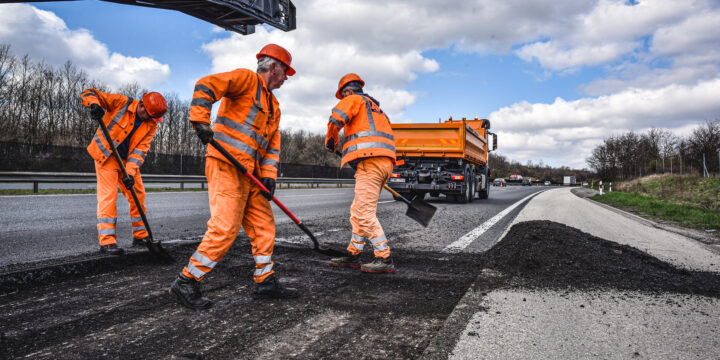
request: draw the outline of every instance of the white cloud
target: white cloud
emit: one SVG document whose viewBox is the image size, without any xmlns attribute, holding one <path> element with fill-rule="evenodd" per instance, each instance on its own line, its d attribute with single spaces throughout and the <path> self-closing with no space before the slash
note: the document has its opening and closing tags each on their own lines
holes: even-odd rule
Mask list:
<svg viewBox="0 0 720 360">
<path fill-rule="evenodd" d="M 550 104 L 521 102 L 498 110 L 490 115 L 491 124 L 499 125 L 499 151 L 506 156 L 520 161 L 544 159 L 548 163 L 555 165 L 565 164 L 580 168 L 585 167 L 584 160 L 592 146 L 600 143 L 603 138 L 630 130 L 644 131 L 652 127 L 660 127 L 677 131 L 681 135 L 702 121 L 716 118 L 720 112 L 720 104 L 717 100 L 720 93 L 720 77 L 692 85 L 670 85 L 657 89 L 632 89 L 605 96 L 568 101 L 559 98 Z"/>
<path fill-rule="evenodd" d="M 41 10 L 26 4 L 1 4 L 0 9 L 0 43 L 10 44 L 13 52 L 20 56 L 27 54 L 33 59 L 57 66 L 69 61 L 87 72 L 91 78 L 100 80 L 115 88 L 129 82 L 135 82 L 145 87 L 152 87 L 166 81 L 170 75 L 170 67 L 148 57 L 131 57 L 109 51 L 106 45 L 96 40 L 87 29 L 69 29 L 63 20 L 50 11 Z"/>
</svg>

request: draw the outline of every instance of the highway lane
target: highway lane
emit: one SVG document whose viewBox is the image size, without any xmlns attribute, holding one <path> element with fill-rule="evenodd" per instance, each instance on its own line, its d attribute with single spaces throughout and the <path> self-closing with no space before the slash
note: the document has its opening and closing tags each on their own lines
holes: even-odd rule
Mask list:
<svg viewBox="0 0 720 360">
<path fill-rule="evenodd" d="M 96 199 L 94 194 L 71 195 L 0 196 L 0 266 L 48 259 L 97 251 L 96 228 Z M 381 194 L 378 215 L 390 241 L 390 246 L 439 251 L 474 229 L 512 204 L 528 195 L 546 189 L 542 187 L 492 187 L 490 199 L 464 204 L 449 202 L 443 197 L 426 199 L 439 208 L 429 228 L 424 228 L 404 215 L 406 207 L 403 203 L 394 201 L 386 191 Z M 322 242 L 335 244 L 343 248 L 350 234 L 349 209 L 353 196 L 353 188 L 321 188 L 317 189 L 283 189 L 276 192 L 277 197 L 315 232 Z M 204 232 L 209 215 L 207 192 L 167 192 L 163 193 L 148 193 L 148 217 L 155 237 L 164 241 L 199 240 Z M 465 251 L 485 251 L 498 239 L 505 227 L 523 206 L 519 206 L 467 247 Z M 278 230 L 278 242 L 310 244 L 289 218 L 274 206 Z M 127 202 L 123 196 L 118 196 L 118 243 L 125 248 L 132 241 Z M 246 238 L 241 230 L 240 238 Z"/>
</svg>

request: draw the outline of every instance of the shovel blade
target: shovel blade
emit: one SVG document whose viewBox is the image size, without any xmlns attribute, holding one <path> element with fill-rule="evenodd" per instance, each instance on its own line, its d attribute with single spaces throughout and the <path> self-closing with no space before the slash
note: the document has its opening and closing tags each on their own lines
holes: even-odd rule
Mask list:
<svg viewBox="0 0 720 360">
<path fill-rule="evenodd" d="M 421 224 L 423 227 L 427 227 L 435 213 L 437 209 L 436 207 L 419 198 L 415 198 L 409 205 L 405 215 Z"/>
<path fill-rule="evenodd" d="M 146 239 L 144 243 L 147 248 L 152 255 L 158 260 L 163 262 L 172 263 L 175 261 L 165 250 L 162 246 L 160 241 L 156 241 L 151 239 Z"/>
</svg>

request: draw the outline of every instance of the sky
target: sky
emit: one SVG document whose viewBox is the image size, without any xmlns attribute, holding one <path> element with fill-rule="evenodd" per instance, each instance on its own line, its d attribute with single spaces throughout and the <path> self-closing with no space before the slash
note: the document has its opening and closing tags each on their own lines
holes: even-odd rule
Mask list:
<svg viewBox="0 0 720 360">
<path fill-rule="evenodd" d="M 324 133 L 331 108 L 338 102 L 334 96 L 339 78 L 350 71 L 359 74 L 366 82 L 365 91 L 377 99 L 393 123 L 435 122 L 449 118 L 488 118 L 498 137 L 498 153 L 512 160 L 578 168 L 588 167 L 585 160 L 604 138 L 631 130 L 641 132 L 655 126 L 669 129 L 678 135 L 688 135 L 693 128 L 709 120 L 720 119 L 720 0 L 502 0 L 342 0 L 293 0 L 297 10 L 297 29 L 289 32 L 258 25 L 254 34 L 245 36 L 230 32 L 180 12 L 96 1 L 72 1 L 0 4 L 0 44 L 9 44 L 15 56 L 29 55 L 31 59 L 59 66 L 69 60 L 92 76 L 114 87 L 133 81 L 149 89 L 190 99 L 195 82 L 205 75 L 241 68 L 256 69 L 255 55 L 266 43 L 276 43 L 290 50 L 297 73 L 275 92 L 282 111 L 281 128 Z"/>
</svg>

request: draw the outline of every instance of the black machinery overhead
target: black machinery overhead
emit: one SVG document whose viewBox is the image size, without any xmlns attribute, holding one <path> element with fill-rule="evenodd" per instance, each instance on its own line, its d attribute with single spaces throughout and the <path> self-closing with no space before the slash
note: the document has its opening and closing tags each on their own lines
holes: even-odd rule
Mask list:
<svg viewBox="0 0 720 360">
<path fill-rule="evenodd" d="M 255 25 L 266 24 L 284 31 L 294 30 L 296 26 L 296 9 L 291 0 L 165 0 L 102 0 L 109 2 L 173 10 L 179 11 L 206 21 L 230 31 L 234 31 L 244 35 L 252 34 L 255 30 Z M 9 3 L 18 1 L 6 1 L 0 0 L 0 3 Z M 39 1 L 24 1 L 28 2 L 41 2 Z"/>
</svg>

